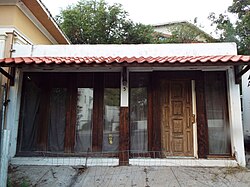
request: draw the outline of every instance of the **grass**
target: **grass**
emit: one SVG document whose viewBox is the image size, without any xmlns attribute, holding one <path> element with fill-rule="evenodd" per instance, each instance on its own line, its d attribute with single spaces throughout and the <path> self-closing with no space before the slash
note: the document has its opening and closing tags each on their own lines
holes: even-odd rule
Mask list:
<svg viewBox="0 0 250 187">
<path fill-rule="evenodd" d="M 21 179 L 21 181 L 12 181 L 9 177 L 7 180 L 7 187 L 29 187 L 30 186 L 28 181 L 25 179 Z"/>
</svg>

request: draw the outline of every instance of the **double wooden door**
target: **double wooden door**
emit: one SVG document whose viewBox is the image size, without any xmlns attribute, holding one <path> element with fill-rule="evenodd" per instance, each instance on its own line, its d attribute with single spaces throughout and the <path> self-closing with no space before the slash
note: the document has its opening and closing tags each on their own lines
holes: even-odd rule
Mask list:
<svg viewBox="0 0 250 187">
<path fill-rule="evenodd" d="M 160 100 L 160 104 L 161 138 L 162 152 L 167 156 L 193 156 L 193 124 L 192 101 L 192 93 L 191 80 L 174 80 L 160 79 L 160 94 L 159 98 Z"/>
</svg>

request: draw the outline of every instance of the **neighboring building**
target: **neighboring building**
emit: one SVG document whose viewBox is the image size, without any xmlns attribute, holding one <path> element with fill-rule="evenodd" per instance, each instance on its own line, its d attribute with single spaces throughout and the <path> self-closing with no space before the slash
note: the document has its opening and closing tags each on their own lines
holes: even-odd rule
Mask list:
<svg viewBox="0 0 250 187">
<path fill-rule="evenodd" d="M 215 42 L 216 40 L 211 36 L 202 30 L 198 27 L 191 23 L 187 21 L 180 21 L 178 22 L 173 22 L 158 24 L 153 25 L 154 30 L 158 33 L 157 36 L 162 39 L 168 39 L 172 37 L 177 37 L 179 42 L 177 43 L 200 43 Z"/>
<path fill-rule="evenodd" d="M 53 18 L 46 8 L 40 0 L 0 0 L 0 38 L 1 36 L 0 45 L 0 56 L 4 55 L 4 51 L 5 42 L 7 41 L 8 33 L 11 33 L 15 35 L 13 39 L 13 43 L 30 44 L 43 44 L 47 45 L 56 44 L 68 44 L 70 43 L 66 36 L 62 32 L 58 26 L 55 22 Z"/>
<path fill-rule="evenodd" d="M 45 45 L 60 44 L 69 44 L 70 42 L 60 29 L 47 9 L 40 0 L 1 0 L 0 3 L 0 58 L 11 57 L 13 51 L 12 46 L 14 44 L 21 44 L 34 45 L 41 44 Z M 1 76 L 0 81 L 3 86 L 6 82 L 6 79 L 1 80 L 2 76 Z M 2 86 L 0 89 L 0 98 L 3 98 L 2 93 Z M 0 114 L 0 122 L 2 116 Z M 5 71 L 9 71 L 7 68 Z M 0 111 L 3 109 L 0 107 Z"/>
<path fill-rule="evenodd" d="M 38 45 L 33 46 L 21 45 L 14 45 L 13 58 L 0 59 L 0 66 L 16 68 L 14 85 L 9 90 L 9 103 L 6 118 L 7 128 L 11 129 L 10 149 L 9 154 L 12 164 L 59 164 L 75 165 L 86 163 L 93 165 L 125 165 L 129 164 L 142 165 L 220 166 L 245 166 L 245 153 L 244 148 L 239 85 L 235 83 L 239 74 L 235 75 L 235 66 L 250 64 L 250 56 L 237 55 L 236 45 L 232 43 L 201 43 L 197 44 L 164 44 L 132 45 L 54 45 L 50 46 Z"/>
<path fill-rule="evenodd" d="M 243 125 L 244 133 L 245 145 L 246 151 L 250 152 L 250 114 L 249 116 L 250 112 L 250 74 L 248 69 L 248 71 L 248 72 L 243 75 L 242 78 L 242 85 L 241 83 L 242 89 L 242 106 L 243 112 L 242 110 L 243 118 Z M 250 66 L 246 66 L 245 68 L 249 69 L 249 67 Z"/>
<path fill-rule="evenodd" d="M 1 0 L 0 3 L 0 58 L 8 57 L 12 57 L 12 53 L 14 52 L 13 45 L 16 44 L 35 45 L 39 44 L 43 45 L 64 44 L 69 44 L 70 42 L 57 25 L 47 9 L 40 0 Z M 1 141 L 0 152 L 1 156 L 0 177 L 0 186 L 5 185 L 4 181 L 6 180 L 6 166 L 7 168 L 6 159 L 7 147 L 3 147 L 8 144 L 7 138 L 8 134 L 11 136 L 14 134 L 10 134 L 11 129 L 6 126 L 6 120 L 2 120 L 2 116 L 8 115 L 4 112 L 8 109 L 9 95 L 7 90 L 11 84 L 12 86 L 12 81 L 8 82 L 5 76 L 8 76 L 8 72 L 11 76 L 15 74 L 14 68 L 0 68 L 1 75 L 0 76 L 0 81 L 2 86 L 0 88 L 0 137 Z M 4 107 L 1 105 L 4 104 Z"/>
</svg>

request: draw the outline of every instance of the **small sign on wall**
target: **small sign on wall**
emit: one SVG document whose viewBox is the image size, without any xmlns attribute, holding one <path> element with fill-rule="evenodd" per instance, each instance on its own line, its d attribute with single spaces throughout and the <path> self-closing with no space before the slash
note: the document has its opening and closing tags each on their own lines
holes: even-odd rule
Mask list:
<svg viewBox="0 0 250 187">
<path fill-rule="evenodd" d="M 128 79 L 129 81 L 128 77 L 129 79 L 128 74 L 129 76 L 127 69 L 127 67 L 123 67 L 122 73 L 121 76 L 121 100 L 120 104 L 121 102 L 121 107 L 128 107 L 129 99 L 129 92 Z"/>
</svg>

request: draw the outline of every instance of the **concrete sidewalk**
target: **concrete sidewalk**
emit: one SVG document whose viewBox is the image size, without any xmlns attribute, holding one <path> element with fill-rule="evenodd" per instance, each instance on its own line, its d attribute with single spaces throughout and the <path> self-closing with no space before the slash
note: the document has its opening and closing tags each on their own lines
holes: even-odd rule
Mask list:
<svg viewBox="0 0 250 187">
<path fill-rule="evenodd" d="M 13 186 L 21 185 L 25 186 L 41 186 L 45 187 L 68 186 L 83 187 L 81 186 L 96 187 L 116 187 L 120 186 L 135 187 L 152 187 L 177 186 L 175 187 L 184 186 L 225 186 L 250 187 L 250 170 L 243 168 L 239 168 L 229 167 L 225 168 L 183 167 L 150 167 L 132 166 L 110 167 L 90 167 L 86 168 L 82 167 L 60 166 L 10 166 L 8 175 L 9 179 L 9 184 Z"/>
</svg>

